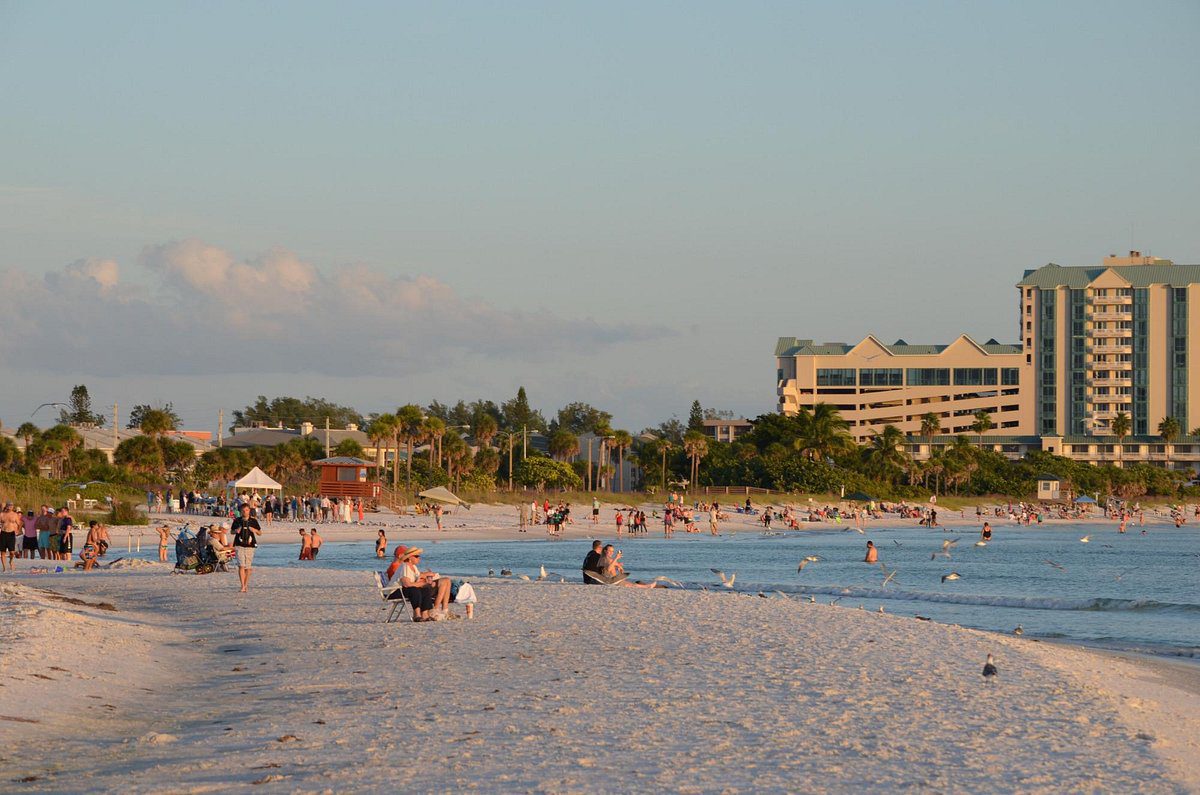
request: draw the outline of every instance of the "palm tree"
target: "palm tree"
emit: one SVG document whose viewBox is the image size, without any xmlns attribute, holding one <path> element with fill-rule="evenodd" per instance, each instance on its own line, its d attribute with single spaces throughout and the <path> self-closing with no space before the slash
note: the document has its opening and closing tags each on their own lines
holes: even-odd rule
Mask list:
<svg viewBox="0 0 1200 795">
<path fill-rule="evenodd" d="M 118 466 L 125 467 L 135 472 L 149 476 L 159 476 L 163 473 L 165 466 L 161 447 L 153 436 L 146 435 L 131 437 L 121 442 L 114 451 L 114 463 Z"/>
<path fill-rule="evenodd" d="M 496 435 L 499 429 L 498 424 L 493 416 L 484 412 L 478 418 L 475 422 L 472 431 L 475 440 L 483 447 L 489 447 L 491 441 Z"/>
<path fill-rule="evenodd" d="M 39 428 L 31 422 L 27 421 L 19 426 L 15 432 L 15 436 L 23 438 L 25 450 L 29 448 L 31 441 L 39 436 L 41 432 Z"/>
<path fill-rule="evenodd" d="M 1118 461 L 1118 466 L 1122 465 L 1121 461 L 1123 445 L 1123 439 L 1127 437 L 1131 430 L 1131 423 L 1129 415 L 1125 412 L 1119 412 L 1113 419 L 1110 425 L 1110 429 L 1112 433 L 1117 439 L 1118 443 L 1117 447 Z"/>
<path fill-rule="evenodd" d="M 623 460 L 624 451 L 630 448 L 633 443 L 633 437 L 628 431 L 622 430 L 618 430 L 613 433 L 612 446 L 616 449 L 618 456 L 618 460 L 617 471 L 619 480 L 618 483 L 618 491 L 624 491 Z"/>
<path fill-rule="evenodd" d="M 389 413 L 384 413 L 376 416 L 370 421 L 366 431 L 370 443 L 374 445 L 376 450 L 376 466 L 381 469 L 384 467 L 386 454 L 386 443 L 395 438 L 398 425 L 396 416 Z M 398 455 L 393 467 L 393 489 L 398 484 Z"/>
<path fill-rule="evenodd" d="M 396 420 L 399 426 L 399 437 L 405 440 L 407 449 L 406 468 L 406 489 L 411 489 L 411 479 L 413 448 L 416 441 L 422 437 L 422 431 L 423 413 L 419 406 L 412 404 L 406 404 L 398 409 L 395 414 Z"/>
<path fill-rule="evenodd" d="M 552 457 L 564 462 L 578 454 L 580 449 L 579 438 L 564 428 L 560 428 L 549 438 L 548 449 Z"/>
<path fill-rule="evenodd" d="M 430 468 L 441 467 L 441 440 L 446 432 L 445 422 L 436 417 L 427 417 L 421 422 L 422 437 L 429 445 Z"/>
<path fill-rule="evenodd" d="M 803 409 L 797 416 L 797 424 L 799 428 L 799 435 L 794 444 L 797 449 L 813 460 L 819 460 L 854 448 L 854 443 L 849 431 L 849 424 L 831 404 L 820 402 L 813 405 L 811 412 Z"/>
<path fill-rule="evenodd" d="M 451 430 L 444 433 L 442 446 L 446 461 L 447 473 L 457 488 L 461 480 L 462 472 L 471 460 L 471 453 L 469 445 L 456 431 Z"/>
<path fill-rule="evenodd" d="M 896 426 L 888 424 L 872 437 L 871 442 L 864 454 L 868 467 L 885 480 L 889 485 L 893 484 L 900 471 L 904 469 L 909 457 L 901 448 L 905 438 L 903 433 Z"/>
<path fill-rule="evenodd" d="M 661 486 L 665 493 L 667 482 L 666 476 L 667 466 L 667 459 L 668 453 L 674 448 L 672 443 L 669 439 L 661 438 L 655 443 L 661 455 L 662 460 L 661 467 Z"/>
<path fill-rule="evenodd" d="M 701 432 L 693 430 L 686 433 L 684 439 L 684 450 L 691 460 L 691 475 L 689 483 L 689 489 L 694 491 L 698 477 L 699 460 L 708 453 L 708 438 Z"/>
<path fill-rule="evenodd" d="M 985 410 L 981 409 L 974 414 L 974 421 L 970 428 L 977 434 L 979 442 L 979 447 L 982 448 L 983 441 L 983 435 L 987 433 L 993 426 L 993 422 L 990 414 Z"/>
<path fill-rule="evenodd" d="M 1172 452 L 1172 445 L 1174 441 L 1181 433 L 1181 426 L 1178 420 L 1173 417 L 1167 416 L 1158 425 L 1158 433 L 1167 447 L 1166 448 L 1168 468 Z"/>
<path fill-rule="evenodd" d="M 163 409 L 147 409 L 142 415 L 140 425 L 142 433 L 155 439 L 175 430 L 175 420 L 171 413 Z"/>
<path fill-rule="evenodd" d="M 940 418 L 935 412 L 927 412 L 920 417 L 920 435 L 926 438 L 930 445 L 932 442 L 932 437 L 938 434 L 941 430 Z"/>
</svg>

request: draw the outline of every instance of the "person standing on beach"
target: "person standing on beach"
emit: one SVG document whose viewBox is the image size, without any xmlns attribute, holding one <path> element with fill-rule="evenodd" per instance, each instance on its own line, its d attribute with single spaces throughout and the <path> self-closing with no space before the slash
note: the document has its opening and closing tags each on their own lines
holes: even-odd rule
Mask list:
<svg viewBox="0 0 1200 795">
<path fill-rule="evenodd" d="M 594 496 L 592 506 L 592 522 L 594 525 L 598 524 L 599 518 L 600 508 L 600 504 L 598 498 Z"/>
<path fill-rule="evenodd" d="M 23 520 L 23 529 L 24 533 L 21 557 L 28 559 L 33 559 L 37 556 L 38 548 L 38 542 L 36 524 L 37 518 L 33 510 L 29 510 Z"/>
<path fill-rule="evenodd" d="M 443 511 L 440 504 L 435 504 L 433 508 L 433 514 L 438 531 L 443 531 L 442 524 L 442 519 Z"/>
<path fill-rule="evenodd" d="M 522 502 L 519 506 L 519 532 L 526 532 L 527 525 L 529 524 L 530 514 L 529 506 Z"/>
<path fill-rule="evenodd" d="M 622 534 L 624 519 L 622 512 L 618 509 L 616 512 L 615 522 L 616 526 L 616 534 L 619 539 Z"/>
<path fill-rule="evenodd" d="M 11 503 L 6 503 L 0 515 L 0 571 L 12 570 L 16 552 L 16 542 L 18 533 L 23 533 L 23 524 L 21 515 L 16 511 Z"/>
<path fill-rule="evenodd" d="M 718 530 L 718 522 L 719 504 L 715 503 L 710 507 L 709 516 L 709 522 L 711 535 L 715 536 L 719 535 Z"/>
<path fill-rule="evenodd" d="M 159 537 L 159 559 L 161 563 L 167 561 L 168 545 L 170 531 L 168 526 L 163 525 L 158 527 L 156 531 Z"/>
<path fill-rule="evenodd" d="M 241 515 L 233 521 L 231 528 L 234 534 L 234 546 L 238 548 L 237 554 L 240 583 L 241 587 L 240 592 L 244 593 L 248 591 L 248 585 L 258 538 L 261 533 L 261 527 L 256 519 L 250 517 L 251 509 L 250 504 L 243 504 L 240 511 Z"/>
<path fill-rule="evenodd" d="M 55 526 L 55 519 L 48 505 L 42 504 L 41 511 L 35 522 L 37 532 L 38 548 L 40 559 L 47 559 L 49 554 L 50 535 Z"/>
</svg>

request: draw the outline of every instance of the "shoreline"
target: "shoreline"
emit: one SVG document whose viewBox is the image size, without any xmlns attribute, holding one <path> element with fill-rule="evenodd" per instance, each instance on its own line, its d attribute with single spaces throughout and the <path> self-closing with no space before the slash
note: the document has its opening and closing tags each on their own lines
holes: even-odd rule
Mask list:
<svg viewBox="0 0 1200 795">
<path fill-rule="evenodd" d="M 821 791 L 856 792 L 909 787 L 1044 791 L 1133 788 L 1153 792 L 1200 791 L 1200 675 L 1098 652 L 889 615 L 732 594 L 585 588 L 484 579 L 477 618 L 429 625 L 382 624 L 381 603 L 361 572 L 269 567 L 256 572 L 249 595 L 236 595 L 235 579 L 173 577 L 154 564 L 53 583 L 21 575 L 0 579 L 0 594 L 34 611 L 26 619 L 40 627 L 72 626 L 75 638 L 54 654 L 104 652 L 106 663 L 83 677 L 55 671 L 54 701 L 32 704 L 14 688 L 0 689 L 0 716 L 39 718 L 30 736 L 58 732 L 56 759 L 0 758 L 0 776 L 37 776 L 26 791 L 146 791 L 266 786 L 267 790 L 385 790 L 399 777 L 413 787 L 602 792 L 659 787 L 680 791 L 793 791 L 802 784 Z M 32 631 L 0 650 L 4 670 L 44 652 L 45 635 Z M 91 603 L 111 601 L 116 613 L 11 592 L 46 587 Z M 1000 682 L 984 683 L 978 673 L 986 653 L 996 654 Z M 124 667 L 139 659 L 166 661 L 169 670 Z M 362 763 L 344 765 L 348 752 Z M 122 683 L 140 677 L 137 690 Z"/>
</svg>

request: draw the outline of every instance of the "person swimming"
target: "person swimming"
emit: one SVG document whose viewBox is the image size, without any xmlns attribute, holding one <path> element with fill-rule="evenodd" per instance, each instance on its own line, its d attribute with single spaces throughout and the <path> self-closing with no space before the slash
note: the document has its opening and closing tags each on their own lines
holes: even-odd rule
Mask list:
<svg viewBox="0 0 1200 795">
<path fill-rule="evenodd" d="M 981 540 L 986 541 L 990 541 L 992 537 L 992 530 L 988 522 L 984 522 L 981 533 Z"/>
<path fill-rule="evenodd" d="M 864 559 L 864 563 L 873 564 L 878 561 L 878 551 L 872 541 L 868 540 L 867 543 L 866 555 Z"/>
</svg>

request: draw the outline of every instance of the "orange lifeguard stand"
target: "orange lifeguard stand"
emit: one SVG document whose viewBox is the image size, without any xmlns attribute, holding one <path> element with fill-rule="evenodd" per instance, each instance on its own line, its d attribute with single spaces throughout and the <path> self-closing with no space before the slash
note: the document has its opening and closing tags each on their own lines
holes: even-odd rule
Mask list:
<svg viewBox="0 0 1200 795">
<path fill-rule="evenodd" d="M 367 470 L 377 467 L 375 463 L 354 457 L 340 456 L 313 461 L 314 465 L 321 467 L 321 475 L 319 483 L 319 492 L 321 496 L 338 497 L 357 497 L 369 501 L 378 501 L 381 495 L 381 482 L 369 479 Z"/>
</svg>

